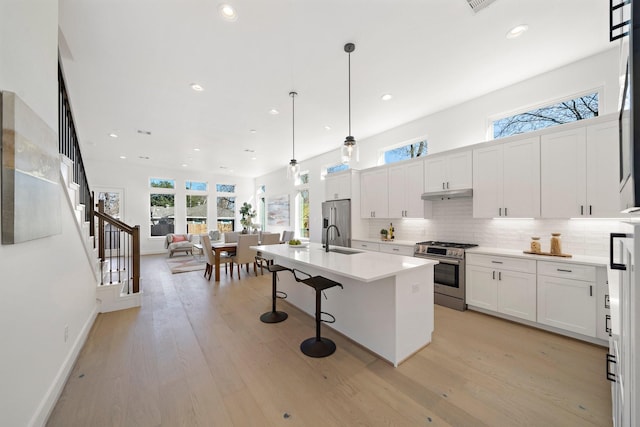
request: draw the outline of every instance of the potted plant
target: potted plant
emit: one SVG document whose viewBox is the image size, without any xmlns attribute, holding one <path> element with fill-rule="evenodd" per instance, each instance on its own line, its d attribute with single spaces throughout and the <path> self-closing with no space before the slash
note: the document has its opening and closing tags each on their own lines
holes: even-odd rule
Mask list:
<svg viewBox="0 0 640 427">
<path fill-rule="evenodd" d="M 252 220 L 256 215 L 256 211 L 252 209 L 252 205 L 244 202 L 239 211 L 241 215 L 241 219 L 240 222 L 243 227 L 242 233 L 245 234 L 249 231 L 248 230 L 252 225 Z"/>
<path fill-rule="evenodd" d="M 386 229 L 381 229 L 380 232 L 381 240 L 387 240 L 388 230 Z"/>
</svg>

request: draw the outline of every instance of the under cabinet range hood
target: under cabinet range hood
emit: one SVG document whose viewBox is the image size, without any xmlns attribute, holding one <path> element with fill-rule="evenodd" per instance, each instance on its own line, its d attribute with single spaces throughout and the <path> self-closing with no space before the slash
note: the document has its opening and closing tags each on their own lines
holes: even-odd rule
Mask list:
<svg viewBox="0 0 640 427">
<path fill-rule="evenodd" d="M 473 189 L 461 189 L 457 190 L 447 190 L 431 192 L 423 193 L 420 199 L 429 201 L 438 200 L 444 200 L 457 198 L 461 198 L 472 197 L 473 193 Z"/>
</svg>

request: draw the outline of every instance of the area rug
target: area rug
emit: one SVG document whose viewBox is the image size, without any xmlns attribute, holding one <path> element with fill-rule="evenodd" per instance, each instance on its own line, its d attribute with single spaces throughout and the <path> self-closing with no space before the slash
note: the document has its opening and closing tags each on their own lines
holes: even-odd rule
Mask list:
<svg viewBox="0 0 640 427">
<path fill-rule="evenodd" d="M 201 259 L 194 256 L 178 256 L 166 259 L 167 264 L 169 268 L 173 274 L 194 271 L 201 270 L 205 270 L 206 264 L 204 258 Z"/>
</svg>

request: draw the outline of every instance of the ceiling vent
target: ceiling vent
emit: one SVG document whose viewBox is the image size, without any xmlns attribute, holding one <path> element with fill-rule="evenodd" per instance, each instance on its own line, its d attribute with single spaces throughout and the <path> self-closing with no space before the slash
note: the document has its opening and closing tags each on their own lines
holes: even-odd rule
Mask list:
<svg viewBox="0 0 640 427">
<path fill-rule="evenodd" d="M 472 10 L 476 13 L 480 11 L 482 9 L 486 7 L 495 1 L 496 0 L 467 0 L 468 3 Z"/>
</svg>

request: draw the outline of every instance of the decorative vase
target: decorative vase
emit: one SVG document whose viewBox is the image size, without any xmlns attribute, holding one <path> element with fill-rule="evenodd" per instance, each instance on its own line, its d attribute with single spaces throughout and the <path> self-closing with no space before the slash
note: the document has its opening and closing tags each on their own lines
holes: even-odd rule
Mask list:
<svg viewBox="0 0 640 427">
<path fill-rule="evenodd" d="M 246 227 L 243 227 L 243 231 L 242 229 L 241 234 L 248 234 L 248 231 Z"/>
</svg>

